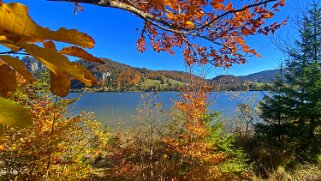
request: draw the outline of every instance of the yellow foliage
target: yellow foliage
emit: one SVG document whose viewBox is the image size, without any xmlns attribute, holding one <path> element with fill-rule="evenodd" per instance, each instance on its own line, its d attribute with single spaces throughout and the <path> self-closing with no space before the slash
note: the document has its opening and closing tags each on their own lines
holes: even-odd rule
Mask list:
<svg viewBox="0 0 321 181">
<path fill-rule="evenodd" d="M 59 53 L 63 54 L 77 57 L 90 61 L 98 63 L 105 63 L 99 59 L 100 58 L 95 57 L 84 50 L 80 48 L 75 46 L 70 46 L 72 47 L 66 47 L 59 51 Z"/>
<path fill-rule="evenodd" d="M 0 123 L 3 124 L 7 124 L 14 127 L 18 127 L 23 128 L 31 126 L 33 121 L 32 120 L 31 114 L 27 111 L 20 105 L 13 101 L 3 98 L 0 97 Z M 24 121 L 19 121 L 22 120 Z"/>
<path fill-rule="evenodd" d="M 5 139 L 4 150 L 0 151 L 0 159 L 5 161 L 5 168 L 9 170 L 14 170 L 18 172 L 17 174 L 6 173 L 0 177 L 9 180 L 87 180 L 94 174 L 94 169 L 91 165 L 91 163 L 100 149 L 107 144 L 109 134 L 101 130 L 101 123 L 91 120 L 91 114 L 82 114 L 78 116 L 64 116 L 68 113 L 66 110 L 66 103 L 70 100 L 64 100 L 53 102 L 51 97 L 44 95 L 37 99 L 29 99 L 34 97 L 33 93 L 30 95 L 25 95 L 25 93 L 21 93 L 16 99 L 23 102 L 28 101 L 32 101 L 28 110 L 33 113 L 34 123 L 32 127 L 23 129 L 15 129 L 15 127 L 7 126 L 5 129 Z M 28 88 L 25 89 L 20 87 L 19 90 L 28 91 Z"/>
<path fill-rule="evenodd" d="M 71 66 L 71 64 L 66 57 L 59 53 L 55 50 L 50 48 L 42 48 L 36 45 L 32 44 L 28 44 L 20 42 L 21 43 L 17 43 L 19 46 L 25 49 L 27 53 L 28 53 L 37 59 L 41 62 L 51 71 L 57 75 L 60 70 L 69 74 L 73 77 L 81 81 L 87 85 L 92 85 L 95 81 L 95 79 L 87 79 L 84 75 L 84 70 L 78 68 L 74 66 Z"/>
<path fill-rule="evenodd" d="M 47 28 L 44 28 L 40 26 L 31 19 L 28 14 L 28 8 L 22 4 L 18 3 L 13 3 L 5 4 L 0 1 L 0 44 L 10 49 L 14 52 L 23 50 L 38 60 L 51 71 L 51 89 L 53 93 L 64 98 L 68 94 L 70 87 L 70 76 L 75 78 L 90 86 L 96 81 L 94 76 L 88 70 L 81 66 L 69 62 L 67 57 L 58 52 L 53 41 L 58 41 L 72 44 L 86 48 L 92 48 L 94 45 L 94 40 L 89 36 L 76 30 L 61 28 L 56 31 L 52 31 Z M 26 80 L 31 81 L 33 80 L 30 72 L 24 67 L 24 63 L 13 57 L 5 55 L 0 55 L 0 96 L 5 97 L 9 97 L 15 90 L 17 86 L 16 71 L 22 75 Z M 24 125 L 31 122 L 32 124 L 32 118 L 22 107 L 15 104 L 11 101 L 0 98 L 1 103 L 0 118 L 0 123 L 5 123 L 11 125 Z M 88 54 L 85 50 L 78 48 L 75 49 L 79 51 L 66 52 L 72 55 L 90 59 L 91 60 L 97 60 L 92 55 Z M 34 43 L 43 42 L 44 47 L 41 47 Z M 45 124 L 47 120 L 43 120 Z"/>
<path fill-rule="evenodd" d="M 19 73 L 28 81 L 32 81 L 33 79 L 32 74 L 25 68 L 25 64 L 21 61 L 18 59 L 11 56 L 5 55 L 0 55 L 0 59 L 7 63 L 10 66 Z"/>
<path fill-rule="evenodd" d="M 48 39 L 53 40 L 69 43 L 88 48 L 92 48 L 94 45 L 94 40 L 89 36 L 87 34 L 81 33 L 76 30 L 68 30 L 64 28 L 60 28 L 59 30 L 55 31 L 51 31 L 38 25 L 29 17 L 28 13 L 28 9 L 25 5 L 18 3 L 12 3 L 6 4 L 2 3 L 4 4 L 0 4 L 0 36 L 5 36 L 13 42 L 21 41 L 27 43 L 31 43 L 40 42 Z"/>
<path fill-rule="evenodd" d="M 54 42 L 51 40 L 69 43 L 86 48 L 92 48 L 94 45 L 94 40 L 86 34 L 77 31 L 77 30 L 61 28 L 56 31 L 52 31 L 47 28 L 44 28 L 40 26 L 31 19 L 28 14 L 28 8 L 22 4 L 18 3 L 8 3 L 10 4 L 0 3 L 0 43 L 15 52 L 23 49 L 29 54 L 34 57 L 46 66 L 51 71 L 56 75 L 51 77 L 56 81 L 51 85 L 60 85 L 64 88 L 58 91 L 57 88 L 52 88 L 54 94 L 61 96 L 66 96 L 68 92 L 67 89 L 69 87 L 70 83 L 69 75 L 81 81 L 90 87 L 96 81 L 93 75 L 86 69 L 80 66 L 76 66 L 68 61 L 67 57 L 61 54 L 63 54 L 75 56 L 90 60 L 90 61 L 101 62 L 99 59 L 93 56 L 82 49 L 74 46 L 64 49 L 59 52 L 56 50 Z M 26 80 L 31 80 L 31 74 L 26 71 L 22 66 L 22 64 L 15 59 L 4 56 L 3 60 L 20 73 L 25 76 Z M 37 43 L 42 41 L 45 47 L 41 47 L 33 43 Z M 5 86 L 11 88 L 10 91 L 14 91 L 12 82 L 11 84 Z M 9 91 L 0 89 L 1 93 L 5 94 Z M 2 84 L 9 84 L 6 81 L 0 80 Z M 59 77 L 63 79 L 57 79 L 54 77 Z"/>
</svg>

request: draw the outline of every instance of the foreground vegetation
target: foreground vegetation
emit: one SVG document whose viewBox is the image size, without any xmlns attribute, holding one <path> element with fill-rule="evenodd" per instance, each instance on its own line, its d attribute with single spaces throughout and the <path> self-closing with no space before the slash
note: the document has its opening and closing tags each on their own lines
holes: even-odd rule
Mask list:
<svg viewBox="0 0 321 181">
<path fill-rule="evenodd" d="M 2 165 L 1 179 L 6 180 L 159 180 L 297 180 L 319 180 L 321 165 L 316 162 L 299 162 L 289 165 L 289 158 L 294 158 L 295 152 L 282 152 L 267 139 L 256 133 L 254 125 L 259 113 L 256 108 L 243 104 L 239 104 L 238 109 L 240 115 L 237 120 L 233 120 L 233 126 L 221 122 L 217 122 L 219 113 L 208 111 L 209 102 L 207 90 L 203 87 L 201 92 L 196 93 L 191 90 L 186 94 L 182 95 L 182 101 L 176 103 L 176 109 L 172 111 L 172 116 L 165 122 L 159 121 L 163 113 L 157 94 L 147 94 L 143 96 L 137 110 L 136 123 L 137 127 L 127 130 L 112 132 L 105 128 L 98 122 L 93 120 L 90 114 L 71 115 L 68 111 L 67 106 L 75 101 L 53 97 L 48 92 L 48 80 L 40 81 L 36 84 L 26 84 L 22 79 L 18 89 L 11 99 L 24 104 L 26 109 L 33 114 L 34 122 L 32 127 L 21 129 L 8 126 L 4 127 L 5 143 L 0 154 Z"/>
<path fill-rule="evenodd" d="M 137 111 L 137 127 L 126 131 L 112 132 L 105 128 L 88 113 L 73 115 L 68 112 L 68 105 L 75 101 L 56 97 L 64 97 L 68 94 L 71 83 L 71 76 L 90 86 L 97 81 L 89 70 L 78 64 L 72 63 L 63 55 L 72 55 L 95 62 L 104 63 L 99 59 L 94 57 L 79 47 L 68 47 L 58 51 L 53 40 L 90 48 L 95 44 L 90 36 L 74 30 L 60 29 L 56 31 L 51 31 L 38 25 L 29 18 L 26 7 L 21 4 L 5 4 L 0 0 L 0 43 L 12 50 L 0 54 L 10 54 L 24 50 L 42 62 L 50 71 L 50 82 L 44 77 L 36 82 L 19 59 L 6 55 L 0 55 L 0 82 L 1 106 L 0 119 L 1 125 L 0 178 L 4 180 L 321 180 L 321 113 L 321 97 L 319 93 L 321 89 L 321 41 L 321 7 L 316 3 L 312 4 L 299 23 L 300 39 L 295 42 L 296 46 L 284 49 L 288 58 L 285 63 L 287 72 L 284 80 L 281 76 L 275 83 L 270 95 L 265 97 L 258 109 L 244 103 L 238 105 L 239 120 L 233 120 L 231 127 L 215 120 L 219 113 L 209 111 L 210 101 L 210 86 L 190 76 L 190 83 L 182 89 L 181 100 L 175 103 L 175 109 L 168 121 L 161 123 L 160 118 L 162 113 L 161 104 L 155 95 L 145 95 Z M 244 63 L 245 59 L 241 52 L 261 56 L 245 44 L 244 37 L 256 33 L 267 34 L 279 28 L 282 23 L 275 23 L 269 26 L 262 26 L 266 20 L 272 17 L 284 5 L 284 1 L 261 0 L 235 11 L 232 2 L 226 5 L 216 0 L 207 5 L 204 1 L 195 1 L 190 5 L 189 1 L 145 1 L 148 3 L 115 1 L 110 1 L 104 6 L 115 7 L 129 11 L 138 7 L 140 11 L 135 11 L 137 15 L 147 21 L 137 43 L 139 52 L 146 50 L 145 34 L 149 37 L 155 51 L 167 51 L 173 54 L 172 47 L 186 45 L 183 52 L 186 64 L 190 66 L 194 63 L 205 64 L 214 59 L 212 63 L 216 66 L 228 67 L 235 63 Z M 123 88 L 131 81 L 140 81 L 134 71 L 120 72 L 122 79 L 117 81 L 117 88 Z M 212 42 L 220 48 L 203 47 L 193 43 L 196 38 Z M 203 12 L 211 5 L 216 12 L 225 12 L 217 17 L 211 12 Z M 223 34 L 212 27 L 216 22 L 219 28 L 226 29 Z M 81 9 L 78 0 L 74 0 L 77 11 Z M 270 8 L 266 5 L 272 2 L 276 2 Z M 155 12 L 159 12 L 159 18 L 155 19 Z M 81 2 L 94 3 L 98 2 L 85 0 Z M 159 28 L 168 33 L 159 33 Z M 258 115 L 262 121 L 255 121 Z M 195 14 L 200 23 L 191 15 Z M 39 42 L 43 42 L 43 47 L 39 47 Z"/>
</svg>

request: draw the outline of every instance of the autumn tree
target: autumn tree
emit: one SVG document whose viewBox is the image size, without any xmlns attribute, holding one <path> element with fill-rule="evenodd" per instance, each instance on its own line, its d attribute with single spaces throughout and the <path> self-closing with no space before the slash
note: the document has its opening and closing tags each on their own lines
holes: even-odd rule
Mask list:
<svg viewBox="0 0 321 181">
<path fill-rule="evenodd" d="M 207 88 L 202 87 L 198 92 L 192 91 L 182 94 L 182 101 L 178 101 L 176 104 L 177 110 L 174 117 L 174 121 L 171 134 L 163 139 L 169 151 L 168 155 L 169 159 L 173 161 L 173 179 L 180 180 L 244 180 L 249 179 L 250 175 L 249 169 L 250 167 L 246 162 L 243 151 L 236 149 L 233 145 L 233 138 L 223 133 L 221 123 L 213 122 L 218 115 L 218 113 L 209 111 L 208 107 L 212 104 L 211 103 L 208 98 L 209 94 Z"/>
<path fill-rule="evenodd" d="M 140 78 L 140 74 L 139 73 L 128 68 L 129 69 L 127 69 L 119 74 L 115 81 L 116 85 L 117 85 L 117 89 L 122 89 L 131 87 L 139 83 Z"/>
<path fill-rule="evenodd" d="M 61 99 L 54 96 L 48 92 L 47 80 L 38 80 L 39 84 L 31 84 L 26 82 L 19 74 L 17 82 L 18 86 L 12 97 L 13 100 L 22 104 L 28 112 L 32 115 L 33 121 L 31 127 L 21 129 L 17 129 L 16 126 L 7 125 L 3 127 L 4 141 L 3 148 L 0 152 L 0 158 L 3 162 L 3 168 L 4 172 L 0 175 L 0 180 L 87 180 L 94 174 L 94 170 L 91 165 L 93 161 L 99 154 L 100 149 L 105 146 L 108 139 L 108 134 L 105 130 L 101 129 L 101 123 L 92 120 L 91 114 L 85 113 L 81 113 L 78 115 L 72 115 L 66 107 L 78 99 Z"/>
<path fill-rule="evenodd" d="M 201 0 L 197 1 L 193 0 L 126 0 L 124 1 L 112 0 L 49 0 L 47 1 L 57 1 L 74 2 L 76 10 L 82 10 L 80 3 L 86 3 L 111 8 L 115 8 L 129 12 L 144 20 L 144 24 L 137 42 L 137 47 L 140 52 L 146 51 L 147 38 L 148 39 L 154 51 L 160 52 L 165 51 L 174 54 L 173 47 L 182 47 L 185 61 L 189 65 L 196 63 L 205 64 L 209 62 L 216 66 L 222 66 L 229 67 L 235 63 L 246 63 L 246 55 L 255 55 L 261 57 L 255 50 L 246 44 L 245 38 L 251 35 L 260 34 L 266 35 L 273 32 L 286 22 L 266 24 L 266 20 L 272 18 L 279 8 L 285 5 L 284 0 L 257 0 L 243 1 L 236 3 L 224 0 Z M 204 42 L 202 45 L 195 42 Z"/>
</svg>

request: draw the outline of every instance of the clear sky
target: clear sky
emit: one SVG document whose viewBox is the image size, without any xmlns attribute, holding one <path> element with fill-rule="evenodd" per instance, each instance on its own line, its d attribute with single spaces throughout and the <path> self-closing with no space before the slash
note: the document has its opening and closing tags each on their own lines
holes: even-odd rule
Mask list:
<svg viewBox="0 0 321 181">
<path fill-rule="evenodd" d="M 49 27 L 52 31 L 62 27 L 70 29 L 76 29 L 86 33 L 93 37 L 96 43 L 94 48 L 87 51 L 98 57 L 103 57 L 107 58 L 136 67 L 142 67 L 155 70 L 186 70 L 186 68 L 181 51 L 176 51 L 174 57 L 168 53 L 160 53 L 154 52 L 150 49 L 144 53 L 139 53 L 136 48 L 136 41 L 139 35 L 136 28 L 142 29 L 142 20 L 131 14 L 124 11 L 91 5 L 83 5 L 85 11 L 74 15 L 72 6 L 68 3 L 64 2 L 50 2 L 43 0 L 4 0 L 4 2 L 19 2 L 28 6 L 31 18 L 43 27 Z M 223 74 L 244 75 L 264 70 L 279 68 L 278 65 L 283 56 L 273 44 L 270 37 L 258 36 L 252 36 L 246 40 L 249 45 L 257 50 L 262 56 L 262 58 L 252 57 L 248 58 L 248 62 L 243 65 L 235 65 L 231 68 L 226 70 L 221 68 L 212 68 L 206 78 L 210 78 L 218 74 Z M 274 18 L 271 22 L 277 21 L 281 21 L 288 17 L 290 18 L 288 25 L 281 28 L 277 33 L 278 36 L 285 37 L 290 40 L 296 38 L 295 23 L 294 19 L 298 15 L 297 10 L 305 6 L 314 0 L 286 0 L 286 5 Z M 0 47 L 0 51 L 2 51 L 3 47 Z"/>
</svg>

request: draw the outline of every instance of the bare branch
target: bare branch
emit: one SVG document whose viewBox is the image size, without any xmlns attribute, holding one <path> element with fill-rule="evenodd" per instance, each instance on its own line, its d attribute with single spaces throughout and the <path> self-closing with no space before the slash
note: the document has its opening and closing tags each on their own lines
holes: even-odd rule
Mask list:
<svg viewBox="0 0 321 181">
<path fill-rule="evenodd" d="M 7 54 L 12 54 L 25 55 L 30 55 L 28 53 L 16 52 L 12 51 L 9 51 L 5 52 L 0 52 L 0 55 Z"/>
</svg>

